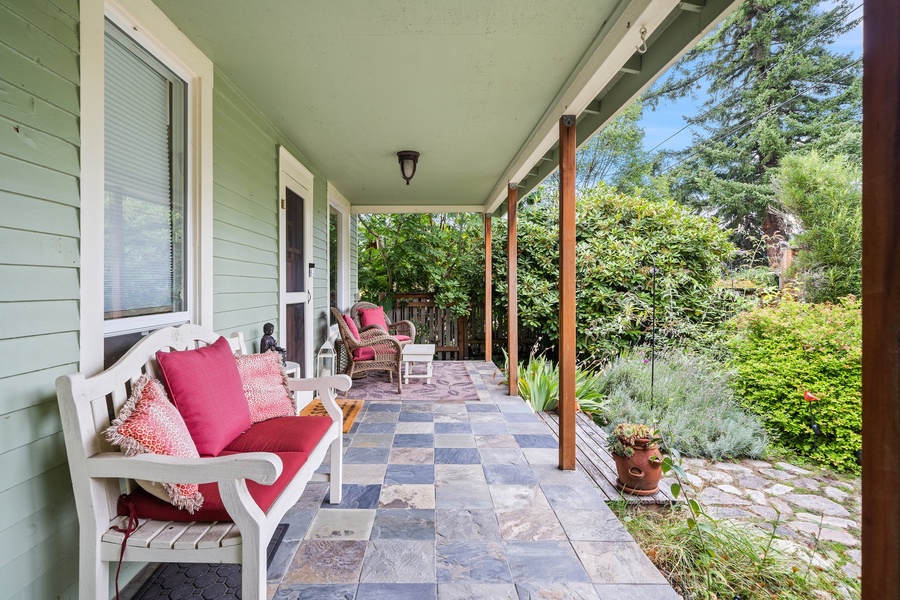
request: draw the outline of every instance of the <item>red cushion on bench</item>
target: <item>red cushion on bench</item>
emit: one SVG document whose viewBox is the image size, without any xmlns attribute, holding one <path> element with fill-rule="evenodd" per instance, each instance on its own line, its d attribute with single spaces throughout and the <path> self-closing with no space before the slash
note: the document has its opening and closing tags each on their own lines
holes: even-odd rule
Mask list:
<svg viewBox="0 0 900 600">
<path fill-rule="evenodd" d="M 224 451 L 233 452 L 303 452 L 310 454 L 333 422 L 330 417 L 322 416 L 286 416 L 255 423 L 250 429 L 239 436 L 226 447 Z"/>
<path fill-rule="evenodd" d="M 169 521 L 183 522 L 198 521 L 231 521 L 220 496 L 217 482 L 199 485 L 200 492 L 204 498 L 203 506 L 192 514 L 178 508 L 148 493 L 142 489 L 137 489 L 127 496 L 120 498 L 118 504 L 118 515 L 128 516 L 128 503 L 133 504 L 137 517 Z M 265 512 L 270 508 L 282 491 L 291 481 L 308 459 L 308 454 L 304 452 L 275 452 L 282 459 L 283 467 L 281 476 L 270 486 L 264 485 L 248 480 L 247 485 L 249 492 L 260 508 Z M 236 454 L 228 451 L 223 451 L 220 456 Z"/>
</svg>

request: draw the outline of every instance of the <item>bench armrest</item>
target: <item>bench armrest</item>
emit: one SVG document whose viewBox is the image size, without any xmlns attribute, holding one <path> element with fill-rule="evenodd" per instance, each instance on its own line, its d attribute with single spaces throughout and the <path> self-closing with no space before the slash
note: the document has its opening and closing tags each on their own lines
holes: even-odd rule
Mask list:
<svg viewBox="0 0 900 600">
<path fill-rule="evenodd" d="M 282 474 L 282 460 L 275 454 L 263 452 L 253 452 L 218 457 L 200 458 L 188 458 L 146 454 L 129 457 L 119 453 L 99 453 L 87 459 L 87 468 L 89 477 L 140 479 L 165 483 L 208 483 L 239 479 L 248 479 L 264 485 L 271 485 Z"/>
<path fill-rule="evenodd" d="M 335 389 L 344 392 L 350 389 L 352 382 L 349 376 L 340 374 L 342 375 L 332 375 L 324 377 L 307 378 L 303 379 L 299 378 L 288 378 L 288 387 L 291 392 L 300 391 L 316 391 L 321 393 L 327 389 Z"/>
</svg>

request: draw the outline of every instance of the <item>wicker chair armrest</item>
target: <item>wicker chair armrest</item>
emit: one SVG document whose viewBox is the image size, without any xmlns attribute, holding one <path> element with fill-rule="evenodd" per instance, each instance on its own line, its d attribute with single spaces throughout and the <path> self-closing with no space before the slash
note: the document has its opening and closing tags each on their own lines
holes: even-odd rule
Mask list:
<svg viewBox="0 0 900 600">
<path fill-rule="evenodd" d="M 416 337 L 416 330 L 415 326 L 411 321 L 403 320 L 404 321 L 399 321 L 388 326 L 388 331 L 396 335 L 407 335 L 414 344 Z"/>
</svg>

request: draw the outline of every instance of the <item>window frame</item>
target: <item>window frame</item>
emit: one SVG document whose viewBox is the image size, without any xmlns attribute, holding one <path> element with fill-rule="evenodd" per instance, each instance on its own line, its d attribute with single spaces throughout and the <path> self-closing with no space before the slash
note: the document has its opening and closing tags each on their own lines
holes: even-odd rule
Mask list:
<svg viewBox="0 0 900 600">
<path fill-rule="evenodd" d="M 163 326 L 190 322 L 211 328 L 213 319 L 212 124 L 212 101 L 214 70 L 212 62 L 149 0 L 80 0 L 80 37 L 81 173 L 80 188 L 81 206 L 80 369 L 89 374 L 103 370 L 104 338 L 114 335 L 147 331 Z M 185 238 L 187 311 L 105 320 L 104 315 L 104 157 L 104 61 L 106 19 L 108 19 L 151 55 L 184 80 L 187 85 L 187 136 Z"/>
<path fill-rule="evenodd" d="M 328 291 L 327 300 L 330 304 L 330 269 L 333 260 L 337 262 L 337 291 L 338 309 L 342 311 L 349 311 L 351 302 L 350 285 L 350 228 L 351 208 L 350 204 L 346 199 L 329 181 L 327 195 L 328 199 L 327 224 L 326 228 L 328 269 L 326 273 L 326 278 Z M 331 257 L 330 221 L 332 210 L 338 215 L 337 257 Z M 329 325 L 334 325 L 329 305 L 327 310 Z"/>
</svg>

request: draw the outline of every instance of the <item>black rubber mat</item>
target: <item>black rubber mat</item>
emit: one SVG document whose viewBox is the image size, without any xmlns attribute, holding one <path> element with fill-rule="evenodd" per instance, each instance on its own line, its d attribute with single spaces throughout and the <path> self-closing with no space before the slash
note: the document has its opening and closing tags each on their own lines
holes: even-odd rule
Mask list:
<svg viewBox="0 0 900 600">
<path fill-rule="evenodd" d="M 220 600 L 241 599 L 241 568 L 239 564 L 169 563 L 160 565 L 131 600 L 181 600 L 185 599 Z M 267 566 L 270 564 L 288 528 L 288 524 L 279 524 L 267 548 Z"/>
</svg>

